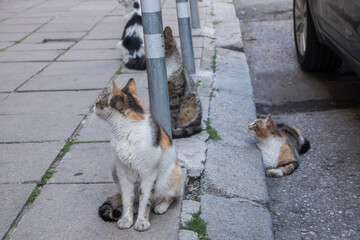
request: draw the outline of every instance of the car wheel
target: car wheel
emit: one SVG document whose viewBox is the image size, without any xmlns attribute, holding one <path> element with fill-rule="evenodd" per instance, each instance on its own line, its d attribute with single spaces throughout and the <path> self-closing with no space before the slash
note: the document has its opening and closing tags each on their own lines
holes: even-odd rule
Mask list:
<svg viewBox="0 0 360 240">
<path fill-rule="evenodd" d="M 310 72 L 321 71 L 335 70 L 341 64 L 341 60 L 334 54 L 330 48 L 320 43 L 317 37 L 315 29 L 313 20 L 310 12 L 310 8 L 308 4 L 307 0 L 294 0 L 293 12 L 294 28 L 294 35 L 298 61 L 301 67 L 305 70 Z"/>
</svg>

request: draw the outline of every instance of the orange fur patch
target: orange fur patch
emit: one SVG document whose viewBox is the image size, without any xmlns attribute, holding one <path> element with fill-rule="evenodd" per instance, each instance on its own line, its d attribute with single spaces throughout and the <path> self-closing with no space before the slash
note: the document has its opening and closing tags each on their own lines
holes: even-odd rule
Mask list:
<svg viewBox="0 0 360 240">
<path fill-rule="evenodd" d="M 122 198 L 120 193 L 115 193 L 117 194 L 114 194 L 108 197 L 108 199 L 112 204 L 114 207 L 115 208 L 116 208 L 122 205 Z"/>
<path fill-rule="evenodd" d="M 145 120 L 145 118 L 144 114 L 139 113 L 134 111 L 130 109 L 126 109 L 128 110 L 125 110 L 124 114 L 126 118 L 128 118 L 132 120 L 138 121 L 143 120 Z"/>
<path fill-rule="evenodd" d="M 297 128 L 293 126 L 292 125 L 293 130 L 294 128 L 295 130 L 299 135 L 299 136 L 303 136 L 302 135 L 301 131 Z"/>
<path fill-rule="evenodd" d="M 168 136 L 164 130 L 160 127 L 160 143 L 159 141 L 160 147 L 162 150 L 164 152 L 172 146 L 170 145 L 172 145 L 170 140 Z"/>
<path fill-rule="evenodd" d="M 168 185 L 170 189 L 173 188 L 175 188 L 181 181 L 183 176 L 181 168 L 176 161 L 176 164 L 170 175 L 169 179 L 168 180 Z"/>
<path fill-rule="evenodd" d="M 278 165 L 284 165 L 290 162 L 297 161 L 296 157 L 292 149 L 286 144 L 284 144 L 280 149 L 280 154 L 278 158 Z"/>
</svg>

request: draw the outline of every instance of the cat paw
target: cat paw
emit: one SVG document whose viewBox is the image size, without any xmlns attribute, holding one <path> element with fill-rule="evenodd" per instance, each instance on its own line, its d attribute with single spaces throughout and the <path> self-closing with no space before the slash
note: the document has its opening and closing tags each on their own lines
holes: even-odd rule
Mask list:
<svg viewBox="0 0 360 240">
<path fill-rule="evenodd" d="M 140 218 L 136 221 L 135 225 L 135 229 L 138 231 L 145 231 L 149 229 L 151 225 L 150 226 L 150 222 L 144 219 Z"/>
<path fill-rule="evenodd" d="M 120 219 L 119 219 L 117 223 L 119 228 L 122 229 L 127 229 L 131 227 L 133 223 L 133 220 L 131 220 L 126 218 L 122 219 L 124 218 Z"/>
<path fill-rule="evenodd" d="M 157 214 L 164 214 L 167 210 L 169 206 L 169 204 L 167 202 L 163 202 L 159 204 L 154 208 L 154 212 Z"/>
<path fill-rule="evenodd" d="M 283 176 L 283 172 L 279 169 L 270 169 L 266 171 L 266 176 L 270 177 L 274 177 L 274 178 L 278 177 L 282 177 Z"/>
</svg>

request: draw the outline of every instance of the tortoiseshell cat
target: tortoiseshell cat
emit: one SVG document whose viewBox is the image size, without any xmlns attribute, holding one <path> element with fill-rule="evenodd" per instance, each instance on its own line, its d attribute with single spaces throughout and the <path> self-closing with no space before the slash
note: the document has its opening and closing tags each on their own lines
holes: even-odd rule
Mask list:
<svg viewBox="0 0 360 240">
<path fill-rule="evenodd" d="M 257 119 L 252 123 L 248 125 L 248 129 L 253 132 L 257 141 L 257 144 L 262 153 L 266 174 L 268 177 L 281 177 L 290 174 L 298 168 L 298 154 L 306 153 L 310 147 L 310 142 L 302 136 L 302 134 L 299 129 L 285 124 L 281 124 L 275 125 L 274 121 L 271 115 L 269 114 L 266 119 Z"/>
<path fill-rule="evenodd" d="M 164 30 L 165 52 L 167 76 L 168 80 L 168 86 L 170 106 L 172 133 L 172 138 L 177 138 L 188 137 L 203 130 L 201 124 L 202 114 L 202 110 L 200 98 L 197 92 L 196 86 L 191 76 L 183 66 L 181 56 L 176 46 L 176 42 L 174 38 L 170 27 L 166 27 Z"/>
<path fill-rule="evenodd" d="M 137 95 L 136 85 L 134 80 L 130 79 L 125 87 L 120 90 L 113 80 L 113 90 L 102 94 L 100 96 L 96 103 L 96 115 L 107 122 L 111 126 L 113 135 L 111 142 L 115 155 L 115 166 L 113 170 L 113 178 L 120 192 L 111 196 L 107 199 L 99 209 L 99 214 L 102 219 L 106 221 L 116 221 L 120 229 L 130 228 L 133 223 L 133 219 L 134 201 L 139 201 L 138 214 L 137 220 L 135 224 L 135 229 L 139 231 L 144 231 L 150 228 L 149 216 L 151 208 L 154 207 L 154 212 L 158 214 L 162 214 L 166 212 L 168 208 L 175 198 L 181 195 L 182 190 L 181 188 L 183 175 L 180 167 L 177 162 L 177 156 L 171 139 L 159 124 L 151 118 L 150 114 L 146 113 Z M 137 193 L 139 193 L 139 199 L 135 198 Z M 122 215 L 119 220 L 121 214 L 122 209 Z"/>
</svg>

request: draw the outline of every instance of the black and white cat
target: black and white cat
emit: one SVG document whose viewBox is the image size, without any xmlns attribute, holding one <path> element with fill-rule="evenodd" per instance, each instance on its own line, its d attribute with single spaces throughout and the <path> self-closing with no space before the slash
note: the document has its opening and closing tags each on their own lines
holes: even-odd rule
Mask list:
<svg viewBox="0 0 360 240">
<path fill-rule="evenodd" d="M 130 13 L 126 17 L 127 22 L 125 26 L 121 40 L 118 42 L 117 46 L 121 51 L 123 58 L 126 67 L 130 69 L 141 70 L 145 70 L 146 68 L 143 31 L 142 20 L 140 5 L 139 0 L 119 0 L 119 3 L 123 3 L 124 5 Z"/>
</svg>

